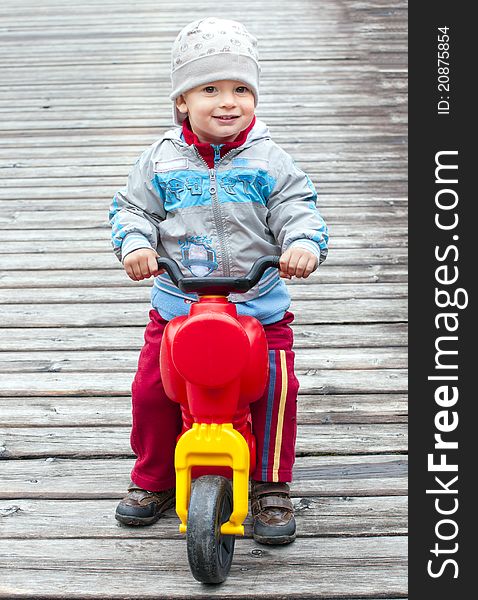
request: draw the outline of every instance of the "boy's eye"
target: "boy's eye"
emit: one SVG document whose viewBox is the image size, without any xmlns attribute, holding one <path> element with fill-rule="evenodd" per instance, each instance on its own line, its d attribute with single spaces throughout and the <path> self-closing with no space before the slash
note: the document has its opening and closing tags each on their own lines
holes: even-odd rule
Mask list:
<svg viewBox="0 0 478 600">
<path fill-rule="evenodd" d="M 215 91 L 215 87 L 213 86 L 206 86 L 204 89 L 205 92 L 206 90 L 206 93 L 213 93 Z"/>
<path fill-rule="evenodd" d="M 248 91 L 248 88 L 245 86 L 238 86 L 236 89 L 237 93 L 244 93 Z"/>
</svg>

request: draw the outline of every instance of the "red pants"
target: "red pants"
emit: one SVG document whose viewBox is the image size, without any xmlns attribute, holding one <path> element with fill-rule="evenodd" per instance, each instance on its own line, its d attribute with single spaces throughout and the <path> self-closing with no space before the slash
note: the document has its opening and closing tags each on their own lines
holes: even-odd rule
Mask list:
<svg viewBox="0 0 478 600">
<path fill-rule="evenodd" d="M 162 335 L 167 322 L 154 310 L 150 310 L 150 322 L 144 333 L 145 343 L 140 354 L 137 372 L 132 387 L 133 422 L 131 436 L 131 446 L 137 458 L 131 476 L 133 482 L 144 489 L 152 491 L 161 491 L 175 486 L 174 454 L 177 437 L 181 431 L 182 423 L 180 405 L 167 399 L 161 380 L 159 366 L 159 354 Z M 254 480 L 291 482 L 295 455 L 297 396 L 299 385 L 294 373 L 293 333 L 289 325 L 295 317 L 288 311 L 281 321 L 264 326 L 269 348 L 270 374 L 268 386 L 262 398 L 251 404 L 253 430 L 257 443 L 257 466 L 251 476 Z"/>
</svg>

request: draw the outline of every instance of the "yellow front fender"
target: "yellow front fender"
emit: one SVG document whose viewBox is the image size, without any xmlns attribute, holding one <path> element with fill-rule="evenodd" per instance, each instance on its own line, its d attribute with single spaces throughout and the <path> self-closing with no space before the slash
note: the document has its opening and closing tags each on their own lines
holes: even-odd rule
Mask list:
<svg viewBox="0 0 478 600">
<path fill-rule="evenodd" d="M 249 452 L 247 443 L 243 436 L 235 429 L 231 423 L 217 424 L 194 423 L 191 429 L 184 433 L 178 441 L 175 453 L 176 485 L 176 511 L 181 521 L 180 532 L 185 533 L 187 529 L 187 519 L 191 488 L 191 469 L 195 466 L 213 466 L 230 467 L 233 471 L 233 509 L 228 522 L 221 525 L 221 534 L 244 535 L 243 523 L 248 512 Z"/>
</svg>

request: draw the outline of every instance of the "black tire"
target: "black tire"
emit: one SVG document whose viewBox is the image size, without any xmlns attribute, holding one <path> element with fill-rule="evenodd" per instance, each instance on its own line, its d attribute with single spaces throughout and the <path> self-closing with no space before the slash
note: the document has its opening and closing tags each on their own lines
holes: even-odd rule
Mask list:
<svg viewBox="0 0 478 600">
<path fill-rule="evenodd" d="M 197 479 L 193 486 L 188 512 L 187 529 L 187 548 L 189 565 L 194 578 L 200 582 L 215 584 L 222 583 L 227 577 L 232 561 L 235 542 L 235 535 L 221 535 L 220 526 L 229 519 L 233 506 L 231 481 L 221 476 L 202 476 Z"/>
</svg>

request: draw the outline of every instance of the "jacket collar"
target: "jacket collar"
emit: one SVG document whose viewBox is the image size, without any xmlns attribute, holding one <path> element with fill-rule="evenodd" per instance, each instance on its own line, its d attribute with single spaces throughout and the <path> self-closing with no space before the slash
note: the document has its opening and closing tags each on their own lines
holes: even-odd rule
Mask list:
<svg viewBox="0 0 478 600">
<path fill-rule="evenodd" d="M 254 116 L 250 125 L 245 129 L 241 131 L 235 141 L 216 146 L 212 144 L 200 142 L 190 126 L 189 119 L 184 120 L 182 126 L 182 131 L 185 142 L 189 145 L 194 145 L 202 157 L 207 163 L 209 168 L 214 168 L 215 164 L 215 148 L 219 147 L 219 155 L 221 159 L 226 153 L 235 148 L 242 146 L 246 141 L 249 133 L 253 128 L 256 122 L 256 117 Z"/>
</svg>

